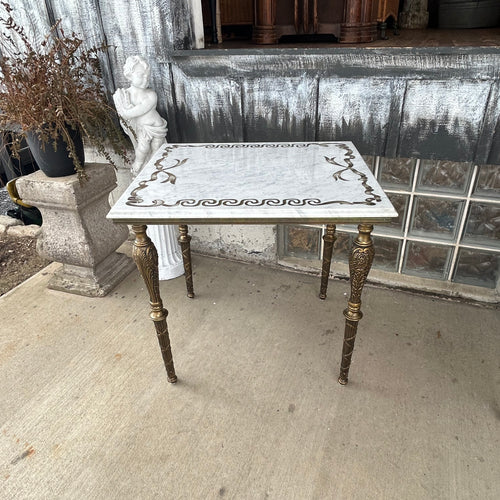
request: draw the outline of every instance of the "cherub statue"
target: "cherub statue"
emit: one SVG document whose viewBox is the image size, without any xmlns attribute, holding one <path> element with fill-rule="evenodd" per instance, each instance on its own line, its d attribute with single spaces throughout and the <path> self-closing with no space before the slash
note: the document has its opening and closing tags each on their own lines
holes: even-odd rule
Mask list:
<svg viewBox="0 0 500 500">
<path fill-rule="evenodd" d="M 130 88 L 119 88 L 113 96 L 114 102 L 118 113 L 122 121 L 122 127 L 129 136 L 133 144 L 135 152 L 135 158 L 131 168 L 132 174 L 137 175 L 150 158 L 166 140 L 167 122 L 159 114 L 156 109 L 157 101 L 157 95 L 155 91 L 149 88 L 149 80 L 151 71 L 149 63 L 142 56 L 135 55 L 127 58 L 124 67 L 124 75 L 130 83 Z"/>
<path fill-rule="evenodd" d="M 146 60 L 140 56 L 135 55 L 127 58 L 124 67 L 124 75 L 130 83 L 130 87 L 126 89 L 122 88 L 118 89 L 113 96 L 116 108 L 121 120 L 122 127 L 129 136 L 133 144 L 135 152 L 135 158 L 131 168 L 132 175 L 137 175 L 151 157 L 166 141 L 167 123 L 156 110 L 157 100 L 157 93 L 148 87 L 150 75 L 150 66 Z M 176 236 L 176 227 L 168 225 L 150 225 L 146 231 L 158 250 L 158 261 L 159 279 L 164 280 L 174 278 L 184 273 L 182 254 Z"/>
</svg>

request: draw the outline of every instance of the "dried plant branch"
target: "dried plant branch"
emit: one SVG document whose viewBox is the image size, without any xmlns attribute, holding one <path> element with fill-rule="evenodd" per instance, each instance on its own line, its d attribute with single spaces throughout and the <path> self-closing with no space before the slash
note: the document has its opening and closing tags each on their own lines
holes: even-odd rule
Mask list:
<svg viewBox="0 0 500 500">
<path fill-rule="evenodd" d="M 127 141 L 119 125 L 119 119 L 115 109 L 108 101 L 102 79 L 99 56 L 111 47 L 104 43 L 86 49 L 83 41 L 76 33 L 66 34 L 58 21 L 48 32 L 38 47 L 34 46 L 23 27 L 14 20 L 12 6 L 2 1 L 3 12 L 0 22 L 3 26 L 0 42 L 2 56 L 0 60 L 0 129 L 19 130 L 21 135 L 35 131 L 43 144 L 54 143 L 62 134 L 69 156 L 75 161 L 75 169 L 81 179 L 85 177 L 84 166 L 79 161 L 68 128 L 77 129 L 87 141 L 115 167 L 115 163 L 108 152 L 108 146 L 127 163 Z"/>
</svg>

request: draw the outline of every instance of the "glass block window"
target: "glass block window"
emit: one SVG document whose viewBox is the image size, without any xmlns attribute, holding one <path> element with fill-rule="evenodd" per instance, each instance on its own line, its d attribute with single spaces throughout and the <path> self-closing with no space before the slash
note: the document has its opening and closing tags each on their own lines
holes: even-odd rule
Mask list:
<svg viewBox="0 0 500 500">
<path fill-rule="evenodd" d="M 371 171 L 374 172 L 376 157 L 369 155 L 362 155 L 362 157 L 365 162 Z"/>
<path fill-rule="evenodd" d="M 412 159 L 395 159 L 379 158 L 378 175 L 379 181 L 384 188 L 404 188 L 409 189 L 411 186 L 416 160 Z"/>
<path fill-rule="evenodd" d="M 452 240 L 455 238 L 461 213 L 463 202 L 455 200 L 415 196 L 412 213 L 411 227 L 410 231 L 412 235 L 423 236 L 430 235 L 440 239 Z"/>
<path fill-rule="evenodd" d="M 500 256 L 498 253 L 481 251 L 462 248 L 459 250 L 457 262 L 454 275 L 454 281 L 461 283 L 492 288 L 495 288 L 500 276 Z"/>
<path fill-rule="evenodd" d="M 445 192 L 461 194 L 465 194 L 472 169 L 471 165 L 467 163 L 459 163 L 447 161 L 437 161 L 421 160 L 419 172 L 418 186 L 419 190 Z"/>
<path fill-rule="evenodd" d="M 474 196 L 483 197 L 500 198 L 500 167 L 493 165 L 484 165 L 479 168 L 477 183 L 474 192 Z"/>
<path fill-rule="evenodd" d="M 404 230 L 408 204 L 409 200 L 409 196 L 404 194 L 388 193 L 388 196 L 395 209 L 398 213 L 398 218 L 391 221 L 386 227 L 392 233 L 396 235 L 402 235 Z"/>
<path fill-rule="evenodd" d="M 354 235 L 353 233 L 349 233 L 342 231 L 337 231 L 336 235 L 335 250 L 335 259 L 341 261 L 348 262 L 350 250 L 352 242 Z M 337 226 L 338 228 L 342 226 Z"/>
<path fill-rule="evenodd" d="M 287 230 L 280 233 L 282 241 L 282 246 L 286 255 L 299 258 L 303 258 L 311 260 L 317 260 L 321 259 L 321 239 L 322 233 L 321 229 L 316 227 L 300 226 L 292 225 L 294 226 L 287 226 Z"/>
<path fill-rule="evenodd" d="M 489 288 L 500 287 L 500 166 L 417 159 L 391 159 L 376 157 L 364 157 L 400 215 L 390 223 L 375 226 L 373 236 L 376 253 L 372 267 L 386 271 Z M 351 245 L 358 229 L 352 225 L 338 225 L 333 260 L 347 262 Z M 310 250 L 315 259 L 321 259 L 322 241 L 319 235 Z M 298 255 L 297 250 L 282 248 L 281 255 Z M 284 225 L 283 234 L 289 232 Z M 292 226 L 292 236 L 296 229 Z"/>
<path fill-rule="evenodd" d="M 431 278 L 445 279 L 450 255 L 450 248 L 445 246 L 441 246 L 429 243 L 410 241 L 407 245 L 404 264 L 404 272 L 408 274 Z"/>
<path fill-rule="evenodd" d="M 474 244 L 474 242 L 481 244 L 500 246 L 500 204 L 497 205 L 489 203 L 485 203 L 471 202 L 468 215 L 463 239 L 467 242 Z"/>
<path fill-rule="evenodd" d="M 388 271 L 397 272 L 401 247 L 401 241 L 397 239 L 393 239 L 374 236 L 373 238 L 375 247 L 376 249 L 377 257 L 374 261 L 372 267 Z"/>
</svg>

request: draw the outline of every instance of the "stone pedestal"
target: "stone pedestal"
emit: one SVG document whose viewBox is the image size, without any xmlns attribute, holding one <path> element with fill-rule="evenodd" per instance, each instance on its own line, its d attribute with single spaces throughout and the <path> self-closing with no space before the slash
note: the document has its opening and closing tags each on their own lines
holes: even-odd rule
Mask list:
<svg viewBox="0 0 500 500">
<path fill-rule="evenodd" d="M 126 225 L 116 224 L 105 218 L 109 210 L 109 194 L 116 186 L 116 176 L 113 168 L 105 164 L 86 164 L 85 168 L 89 179 L 80 183 L 75 175 L 66 177 L 50 178 L 39 171 L 18 179 L 17 187 L 23 201 L 35 206 L 41 211 L 43 219 L 42 231 L 37 244 L 38 253 L 46 258 L 63 264 L 62 268 L 51 279 L 48 286 L 53 289 L 88 296 L 97 297 L 104 296 L 136 267 L 131 259 L 115 250 L 128 238 L 128 229 Z"/>
</svg>

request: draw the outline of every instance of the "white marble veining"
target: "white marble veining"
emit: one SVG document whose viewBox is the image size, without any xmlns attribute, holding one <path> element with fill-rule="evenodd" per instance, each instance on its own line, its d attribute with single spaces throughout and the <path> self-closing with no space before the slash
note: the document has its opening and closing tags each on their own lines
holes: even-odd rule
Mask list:
<svg viewBox="0 0 500 500">
<path fill-rule="evenodd" d="M 313 143 L 247 143 L 225 144 L 166 144 L 162 146 L 131 184 L 107 216 L 115 221 L 153 223 L 211 223 L 243 223 L 252 222 L 271 223 L 301 221 L 313 222 L 370 221 L 383 221 L 398 216 L 392 205 L 358 152 L 351 142 L 317 142 Z"/>
</svg>

